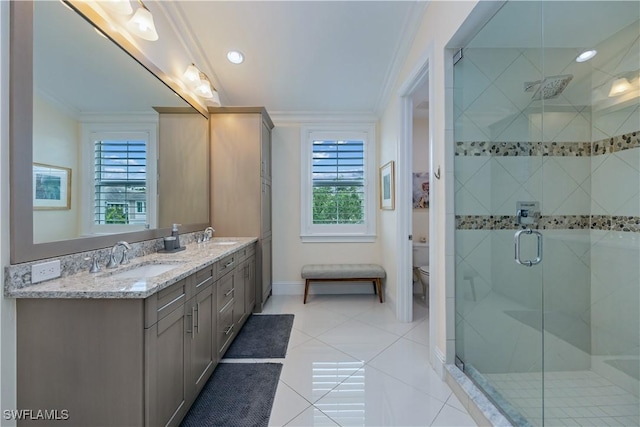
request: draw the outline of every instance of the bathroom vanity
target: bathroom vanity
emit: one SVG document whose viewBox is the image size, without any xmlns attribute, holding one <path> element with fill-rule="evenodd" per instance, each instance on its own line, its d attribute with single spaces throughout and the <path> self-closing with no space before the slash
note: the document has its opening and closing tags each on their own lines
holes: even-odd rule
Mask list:
<svg viewBox="0 0 640 427">
<path fill-rule="evenodd" d="M 67 411 L 69 420 L 44 421 L 48 425 L 59 423 L 66 425 L 154 426 L 179 424 L 251 312 L 255 304 L 255 254 L 256 238 L 216 239 L 207 242 L 187 245 L 186 250 L 171 254 L 154 254 L 134 259 L 131 264 L 93 274 L 83 273 L 6 292 L 7 296 L 17 297 L 18 351 L 18 408 Z M 41 420 L 24 420 L 20 425 L 43 425 Z"/>
</svg>

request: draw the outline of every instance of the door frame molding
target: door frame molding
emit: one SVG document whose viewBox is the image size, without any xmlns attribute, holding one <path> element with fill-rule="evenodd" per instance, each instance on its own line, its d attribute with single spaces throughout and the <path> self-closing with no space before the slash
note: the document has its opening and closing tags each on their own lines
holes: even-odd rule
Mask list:
<svg viewBox="0 0 640 427">
<path fill-rule="evenodd" d="M 419 58 L 414 67 L 400 86 L 397 94 L 399 99 L 400 109 L 400 137 L 398 143 L 397 170 L 397 219 L 397 281 L 398 285 L 397 316 L 400 321 L 409 322 L 413 321 L 412 242 L 407 237 L 412 234 L 412 227 L 413 223 L 411 203 L 413 136 L 413 104 L 412 97 L 418 87 L 426 83 L 429 85 L 429 106 L 434 105 L 434 88 L 433 80 L 430 76 L 430 64 L 433 63 L 434 47 L 432 42 Z M 434 367 L 437 332 L 437 315 L 436 292 L 435 286 L 429 286 L 429 345 L 430 351 L 429 360 Z M 433 108 L 429 108 L 429 125 L 428 134 L 430 159 L 429 164 L 429 174 L 434 170 L 434 146 L 433 125 L 434 117 Z M 430 252 L 429 256 L 430 274 L 433 279 L 437 266 L 433 264 L 432 248 L 440 245 L 434 233 L 430 233 Z M 430 210 L 429 221 L 430 230 L 436 230 L 435 212 Z M 433 189 L 429 196 L 431 207 L 434 197 Z"/>
</svg>

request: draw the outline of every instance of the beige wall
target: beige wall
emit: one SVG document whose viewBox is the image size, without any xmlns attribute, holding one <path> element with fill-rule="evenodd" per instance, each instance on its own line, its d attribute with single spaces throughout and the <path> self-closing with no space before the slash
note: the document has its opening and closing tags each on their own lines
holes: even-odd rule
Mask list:
<svg viewBox="0 0 640 427">
<path fill-rule="evenodd" d="M 299 123 L 280 123 L 276 121 L 272 134 L 273 224 L 273 271 L 274 293 L 280 293 L 288 284 L 290 289 L 299 285 L 300 293 L 303 289 L 300 272 L 302 265 L 310 263 L 334 263 L 343 262 L 363 263 L 380 262 L 380 235 L 374 243 L 302 243 L 300 239 L 300 193 L 301 131 Z"/>
<path fill-rule="evenodd" d="M 76 238 L 79 234 L 80 228 L 79 211 L 80 213 L 79 186 L 81 175 L 79 169 L 79 125 L 77 121 L 35 94 L 34 99 L 34 117 L 38 117 L 34 122 L 33 136 L 34 154 L 33 162 L 56 166 L 71 168 L 71 208 L 67 210 L 37 210 L 33 211 L 34 233 L 34 243 L 55 241 Z"/>
<path fill-rule="evenodd" d="M 434 146 L 432 164 L 441 168 L 442 179 L 431 183 L 435 206 L 430 209 L 430 215 L 435 215 L 436 229 L 430 230 L 430 240 L 433 253 L 431 260 L 431 286 L 435 286 L 435 300 L 431 303 L 435 308 L 437 328 L 436 353 L 440 353 L 452 363 L 454 352 L 453 330 L 454 314 L 453 282 L 454 262 L 453 239 L 445 239 L 447 213 L 453 215 L 453 204 L 451 200 L 445 203 L 445 183 L 453 181 L 453 157 L 447 160 L 445 156 L 445 137 L 448 131 L 452 135 L 452 126 L 445 121 L 445 97 L 447 93 L 446 73 L 453 72 L 446 67 L 452 60 L 445 60 L 445 47 L 478 2 L 474 1 L 445 2 L 437 1 L 429 4 L 406 60 L 392 90 L 392 96 L 382 115 L 380 129 L 380 164 L 397 159 L 397 143 L 400 137 L 400 105 L 398 91 L 414 70 L 428 58 L 431 93 L 430 131 Z M 382 239 L 382 255 L 388 274 L 395 274 L 397 270 L 397 263 L 395 258 L 397 219 L 396 211 L 385 211 L 380 217 L 380 235 Z M 447 335 L 447 321 L 451 324 Z"/>
</svg>

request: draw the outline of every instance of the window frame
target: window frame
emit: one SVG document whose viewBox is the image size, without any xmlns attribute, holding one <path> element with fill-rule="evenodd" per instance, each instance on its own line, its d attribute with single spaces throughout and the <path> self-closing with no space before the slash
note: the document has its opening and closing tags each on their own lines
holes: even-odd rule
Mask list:
<svg viewBox="0 0 640 427">
<path fill-rule="evenodd" d="M 86 123 L 82 125 L 82 163 L 81 167 L 82 181 L 82 221 L 82 235 L 98 235 L 133 232 L 157 228 L 157 198 L 158 194 L 157 183 L 157 163 L 158 159 L 157 152 L 157 122 L 141 123 Z M 146 204 L 147 208 L 146 215 L 146 224 L 96 224 L 94 220 L 95 188 L 95 140 L 144 139 L 146 143 L 147 156 L 146 167 Z"/>
<path fill-rule="evenodd" d="M 301 219 L 301 226 L 300 237 L 302 242 L 373 242 L 376 238 L 376 216 L 377 210 L 376 199 L 377 171 L 375 167 L 376 143 L 375 124 L 371 123 L 364 124 L 337 124 L 305 125 L 301 126 L 301 177 L 300 181 Z M 313 162 L 313 141 L 318 139 L 333 140 L 363 140 L 364 154 L 364 191 L 365 197 L 364 224 L 313 224 Z"/>
</svg>

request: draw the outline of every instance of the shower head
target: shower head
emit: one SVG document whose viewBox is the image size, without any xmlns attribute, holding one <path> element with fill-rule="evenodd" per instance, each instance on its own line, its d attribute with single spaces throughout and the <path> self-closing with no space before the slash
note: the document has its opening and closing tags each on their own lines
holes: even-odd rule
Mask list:
<svg viewBox="0 0 640 427">
<path fill-rule="evenodd" d="M 573 79 L 573 75 L 568 74 L 566 75 L 560 75 L 547 77 L 542 80 L 540 80 L 533 82 L 525 82 L 525 91 L 527 92 L 536 91 L 532 97 L 533 100 L 547 99 L 551 99 L 556 97 L 562 93 L 567 86 L 569 82 Z"/>
</svg>

